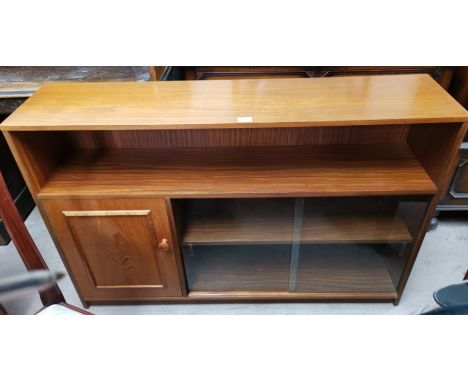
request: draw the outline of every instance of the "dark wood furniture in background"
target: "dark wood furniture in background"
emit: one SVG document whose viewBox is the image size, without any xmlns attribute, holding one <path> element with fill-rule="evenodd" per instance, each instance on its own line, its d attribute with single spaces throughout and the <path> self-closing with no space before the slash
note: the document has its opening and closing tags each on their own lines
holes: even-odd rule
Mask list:
<svg viewBox="0 0 468 382">
<path fill-rule="evenodd" d="M 47 270 L 48 268 L 26 227 L 20 214 L 17 209 L 0 171 L 0 216 L 27 270 L 31 271 L 36 270 Z M 66 303 L 63 295 L 59 288 L 58 284 L 54 283 L 55 284 L 45 290 L 39 292 L 39 296 L 44 306 L 40 312 L 55 305 L 59 305 L 63 309 L 72 311 L 83 314 L 90 314 L 90 313 Z M 7 313 L 4 307 L 0 304 L 0 314 L 5 314 Z"/>
<path fill-rule="evenodd" d="M 47 84 L 0 125 L 84 304 L 156 301 L 286 301 L 336 300 L 399 301 L 437 202 L 447 186 L 446 170 L 456 168 L 456 153 L 466 131 L 467 112 L 428 75 L 412 75 L 301 79 L 213 81 L 174 81 L 146 83 Z"/>
<path fill-rule="evenodd" d="M 146 81 L 150 80 L 150 67 L 112 66 L 0 66 L 0 114 L 10 114 L 39 88 L 43 83 L 52 82 L 99 81 Z"/>
<path fill-rule="evenodd" d="M 14 202 L 23 220 L 27 217 L 34 207 L 34 201 L 26 185 L 18 167 L 3 135 L 0 138 L 0 171 L 4 176 L 4 180 L 10 192 L 14 199 Z M 0 245 L 7 245 L 10 241 L 10 237 L 3 221 L 0 216 Z M 0 123 L 6 116 L 0 116 Z"/>
<path fill-rule="evenodd" d="M 17 209 L 1 173 L 0 174 L 0 216 L 13 242 L 16 247 L 27 270 L 47 270 L 48 268 L 32 238 L 27 230 L 22 218 Z M 57 284 L 44 291 L 40 292 L 40 296 L 42 303 L 46 306 L 65 302 L 64 298 Z"/>
<path fill-rule="evenodd" d="M 193 80 L 239 79 L 254 78 L 302 78 L 323 77 L 375 75 L 407 74 L 426 73 L 430 75 L 446 89 L 449 88 L 454 72 L 455 67 L 419 66 L 389 66 L 385 67 L 365 66 L 309 66 L 287 67 L 241 67 L 217 66 L 215 67 L 181 67 L 183 78 L 180 74 L 178 79 Z M 173 67 L 167 67 L 178 73 L 179 68 Z"/>
<path fill-rule="evenodd" d="M 448 189 L 438 206 L 437 211 L 468 211 L 468 134 L 464 139 L 460 147 L 459 157 L 459 161 L 454 174 L 449 173 L 448 175 L 451 179 Z M 468 110 L 468 67 L 458 67 L 455 71 L 454 76 L 449 91 L 456 100 Z"/>
<path fill-rule="evenodd" d="M 55 66 L 49 67 L 33 67 L 29 66 L 15 67 L 0 66 L 0 123 L 27 99 L 44 83 L 58 81 L 148 81 L 151 75 L 162 72 L 165 68 L 155 67 L 86 67 L 59 67 Z M 27 217 L 34 207 L 34 201 L 23 179 L 3 136 L 0 136 L 0 170 L 3 174 L 8 188 L 23 219 Z M 0 245 L 7 245 L 11 240 L 4 225 L 0 218 Z"/>
</svg>

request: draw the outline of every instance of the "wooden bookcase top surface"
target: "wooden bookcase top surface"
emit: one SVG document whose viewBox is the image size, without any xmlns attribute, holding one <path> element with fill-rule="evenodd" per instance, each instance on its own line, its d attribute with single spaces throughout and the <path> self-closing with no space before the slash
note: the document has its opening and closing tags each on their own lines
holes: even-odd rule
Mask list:
<svg viewBox="0 0 468 382">
<path fill-rule="evenodd" d="M 136 83 L 50 83 L 43 86 L 3 123 L 1 129 L 7 131 L 64 130 L 114 130 L 236 128 L 275 127 L 349 126 L 356 125 L 462 122 L 468 121 L 468 112 L 427 74 L 412 75 L 398 75 L 297 79 L 224 80 L 216 81 L 177 81 Z"/>
</svg>

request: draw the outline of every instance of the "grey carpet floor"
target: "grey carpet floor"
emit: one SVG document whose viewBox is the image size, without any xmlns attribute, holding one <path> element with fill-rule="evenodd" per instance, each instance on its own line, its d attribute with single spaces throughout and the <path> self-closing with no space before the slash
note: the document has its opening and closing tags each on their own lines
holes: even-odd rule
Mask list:
<svg viewBox="0 0 468 382">
<path fill-rule="evenodd" d="M 175 304 L 165 305 L 158 304 L 142 305 L 92 306 L 89 310 L 96 314 L 416 314 L 433 304 L 432 292 L 443 286 L 461 281 L 468 267 L 468 219 L 452 218 L 443 218 L 437 229 L 427 234 L 400 303 L 397 307 L 386 303 L 286 303 L 264 304 Z M 36 208 L 27 220 L 26 224 L 50 269 L 66 271 L 40 215 Z M 11 245 L 0 247 L 0 277 L 25 272 L 25 269 L 14 246 Z M 32 314 L 42 306 L 36 293 L 31 295 L 12 302 L 4 303 L 5 307 L 10 314 Z M 81 307 L 81 304 L 69 276 L 59 282 L 62 291 L 68 303 Z"/>
</svg>

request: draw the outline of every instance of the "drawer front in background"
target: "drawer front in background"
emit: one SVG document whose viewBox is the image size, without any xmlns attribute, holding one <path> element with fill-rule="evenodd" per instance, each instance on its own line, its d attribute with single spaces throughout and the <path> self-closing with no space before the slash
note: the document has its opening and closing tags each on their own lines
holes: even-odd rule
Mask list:
<svg viewBox="0 0 468 382">
<path fill-rule="evenodd" d="M 185 79 L 190 80 L 225 80 L 246 79 L 289 78 L 308 78 L 314 76 L 312 71 L 307 67 L 189 67 L 185 69 Z"/>
<path fill-rule="evenodd" d="M 440 203 L 437 210 L 468 210 L 468 143 L 464 142 L 460 151 L 460 159 L 454 175 L 449 189 L 444 198 Z"/>
<path fill-rule="evenodd" d="M 173 297 L 182 296 L 177 265 L 166 204 L 164 199 L 115 199 L 57 200 L 41 200 L 56 240 L 59 243 L 66 261 L 83 298 L 124 299 L 137 299 L 153 297 Z"/>
<path fill-rule="evenodd" d="M 449 87 L 454 71 L 453 67 L 416 67 L 418 66 L 408 67 L 374 66 L 375 67 L 367 66 L 342 67 L 336 66 L 338 67 L 317 67 L 316 77 L 357 76 L 405 74 L 429 74 L 446 89 Z"/>
<path fill-rule="evenodd" d="M 454 71 L 454 67 L 418 66 L 336 66 L 282 67 L 233 67 L 184 67 L 185 75 L 185 80 L 208 80 L 231 79 L 274 78 L 299 78 L 318 77 L 380 75 L 403 74 L 429 74 L 445 88 L 448 89 L 452 79 Z"/>
<path fill-rule="evenodd" d="M 459 162 L 450 190 L 450 195 L 452 198 L 459 199 L 464 198 L 468 203 L 468 147 L 461 150 L 461 159 Z"/>
</svg>

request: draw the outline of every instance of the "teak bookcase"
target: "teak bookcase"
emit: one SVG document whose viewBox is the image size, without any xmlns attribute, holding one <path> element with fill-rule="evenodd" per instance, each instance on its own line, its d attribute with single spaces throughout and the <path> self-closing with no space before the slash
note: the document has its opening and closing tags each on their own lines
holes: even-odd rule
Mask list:
<svg viewBox="0 0 468 382">
<path fill-rule="evenodd" d="M 457 161 L 457 151 L 465 132 L 468 113 L 428 75 L 401 75 L 340 78 L 170 82 L 154 83 L 74 83 L 46 84 L 1 125 L 4 133 L 84 304 L 157 301 L 235 301 L 338 300 L 399 301 L 437 202 L 446 188 Z"/>
</svg>

